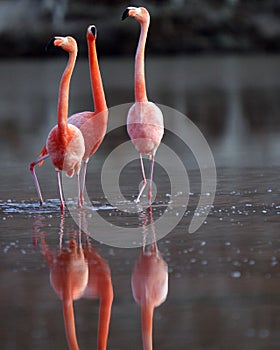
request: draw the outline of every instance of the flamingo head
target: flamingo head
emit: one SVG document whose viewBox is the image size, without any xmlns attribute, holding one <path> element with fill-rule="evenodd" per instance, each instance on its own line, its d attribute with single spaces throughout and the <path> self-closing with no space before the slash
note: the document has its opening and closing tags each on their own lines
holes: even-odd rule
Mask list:
<svg viewBox="0 0 280 350">
<path fill-rule="evenodd" d="M 52 44 L 56 47 L 60 47 L 64 50 L 70 53 L 71 52 L 77 52 L 77 45 L 76 41 L 73 37 L 69 36 L 64 37 L 60 36 L 56 36 L 51 39 L 46 48 L 46 49 Z"/>
<path fill-rule="evenodd" d="M 96 40 L 97 36 L 97 29 L 95 25 L 90 25 L 87 29 L 87 35 L 88 39 L 95 40 Z"/>
<path fill-rule="evenodd" d="M 143 7 L 127 7 L 122 16 L 122 20 L 126 19 L 128 17 L 134 17 L 139 23 L 149 22 L 150 18 L 150 17 L 149 13 L 147 9 Z"/>
</svg>

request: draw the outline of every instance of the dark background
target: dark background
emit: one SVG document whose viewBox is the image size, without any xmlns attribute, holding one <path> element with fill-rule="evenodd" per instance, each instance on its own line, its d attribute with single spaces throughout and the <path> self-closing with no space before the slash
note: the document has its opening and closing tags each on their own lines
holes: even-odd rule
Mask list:
<svg viewBox="0 0 280 350">
<path fill-rule="evenodd" d="M 99 31 L 98 46 L 100 55 L 122 55 L 131 53 L 131 45 L 135 45 L 135 32 L 139 30 L 137 25 L 132 27 L 123 24 L 120 19 L 125 8 L 130 5 L 139 6 L 146 6 L 149 10 L 152 18 L 149 36 L 150 43 L 147 48 L 150 54 L 221 53 L 280 52 L 280 0 L 161 0 L 139 1 L 105 0 L 101 1 L 87 0 L 12 0 L 8 1 L 0 0 L 0 57 L 31 56 L 45 55 L 44 46 L 52 35 L 72 35 L 79 41 L 80 55 L 87 55 L 85 35 L 86 27 L 90 24 L 95 24 Z"/>
</svg>

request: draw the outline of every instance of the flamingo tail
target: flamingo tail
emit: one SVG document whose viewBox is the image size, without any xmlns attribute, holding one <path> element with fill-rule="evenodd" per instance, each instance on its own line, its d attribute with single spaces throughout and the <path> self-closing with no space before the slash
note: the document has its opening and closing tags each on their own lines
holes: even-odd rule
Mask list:
<svg viewBox="0 0 280 350">
<path fill-rule="evenodd" d="M 45 144 L 41 152 L 40 153 L 38 158 L 44 157 L 44 156 L 48 155 L 48 152 L 46 146 Z M 46 158 L 42 159 L 38 164 L 40 166 L 42 166 L 43 162 L 44 164 L 44 159 Z"/>
</svg>

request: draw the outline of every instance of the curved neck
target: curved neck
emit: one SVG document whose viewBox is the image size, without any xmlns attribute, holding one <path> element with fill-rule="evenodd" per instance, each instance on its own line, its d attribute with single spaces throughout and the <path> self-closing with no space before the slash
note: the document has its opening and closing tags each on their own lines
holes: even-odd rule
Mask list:
<svg viewBox="0 0 280 350">
<path fill-rule="evenodd" d="M 63 73 L 60 83 L 59 93 L 58 106 L 58 127 L 61 128 L 65 128 L 67 124 L 68 112 L 69 95 L 70 83 L 71 78 L 75 64 L 76 59 L 77 55 L 77 51 L 73 51 L 69 52 L 69 57 L 67 65 Z"/>
<path fill-rule="evenodd" d="M 141 28 L 140 36 L 139 40 L 135 58 L 135 82 L 134 80 L 135 88 L 135 98 L 136 102 L 146 102 L 148 101 L 146 92 L 145 77 L 144 59 L 145 55 L 145 47 L 148 30 L 149 25 L 149 21 L 145 21 L 147 22 L 140 22 Z"/>
<path fill-rule="evenodd" d="M 88 43 L 88 51 L 89 63 L 90 73 L 91 85 L 94 103 L 95 109 L 96 112 L 100 112 L 107 109 L 106 101 L 104 92 L 103 87 L 102 80 L 99 68 L 97 54 L 96 49 L 96 45 L 95 41 L 89 38 L 87 39 Z"/>
</svg>

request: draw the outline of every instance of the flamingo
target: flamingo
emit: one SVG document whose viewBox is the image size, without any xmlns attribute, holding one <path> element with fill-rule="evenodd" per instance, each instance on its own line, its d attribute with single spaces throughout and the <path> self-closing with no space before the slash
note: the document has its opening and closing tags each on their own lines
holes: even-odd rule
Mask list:
<svg viewBox="0 0 280 350">
<path fill-rule="evenodd" d="M 53 252 L 48 246 L 45 239 L 45 236 L 42 231 L 40 236 L 41 244 L 41 252 L 49 266 L 50 270 L 50 282 L 53 289 L 62 301 L 65 331 L 69 349 L 74 350 L 79 350 L 79 346 L 77 340 L 74 309 L 73 305 L 73 301 L 81 298 L 87 286 L 88 280 L 88 263 L 81 245 L 81 242 L 77 243 L 75 239 L 71 239 L 65 248 L 62 247 L 62 238 L 61 238 L 58 252 Z M 63 222 L 61 228 L 63 235 Z M 79 231 L 79 241 L 81 238 Z"/>
<path fill-rule="evenodd" d="M 81 207 L 84 202 L 84 194 L 87 165 L 90 157 L 96 152 L 103 140 L 106 133 L 108 117 L 108 110 L 105 97 L 101 75 L 98 62 L 96 47 L 97 30 L 94 25 L 90 25 L 87 29 L 87 37 L 88 51 L 91 85 L 95 109 L 95 112 L 87 111 L 74 114 L 68 118 L 68 123 L 74 125 L 81 130 L 84 138 L 85 146 L 85 151 L 82 162 L 82 174 L 80 188 L 80 195 L 79 202 Z M 42 205 L 42 197 L 39 184 L 34 171 L 32 172 L 34 178 L 35 176 L 35 183 L 38 194 Z M 42 160 L 48 157 L 48 153 L 45 147 L 41 152 Z M 34 165 L 38 164 L 42 165 L 41 160 Z"/>
<path fill-rule="evenodd" d="M 85 151 L 84 139 L 82 133 L 76 126 L 67 123 L 68 113 L 69 90 L 72 73 L 75 65 L 77 54 L 77 44 L 74 38 L 69 36 L 65 37 L 55 36 L 52 41 L 54 45 L 60 47 L 64 50 L 69 53 L 69 57 L 67 65 L 63 73 L 60 83 L 58 105 L 58 124 L 52 128 L 47 138 L 46 144 L 40 154 L 37 160 L 30 164 L 30 170 L 34 179 L 35 185 L 37 191 L 41 207 L 43 202 L 42 195 L 35 171 L 35 166 L 42 163 L 47 157 L 50 157 L 57 173 L 57 178 L 61 205 L 60 206 L 63 211 L 65 207 L 61 183 L 61 171 L 65 171 L 68 176 L 72 177 L 76 172 L 78 184 L 78 206 L 81 207 L 80 198 L 80 192 L 79 175 L 81 164 Z"/>
<path fill-rule="evenodd" d="M 145 77 L 144 60 L 146 40 L 150 21 L 150 16 L 148 11 L 143 7 L 129 7 L 123 12 L 122 20 L 128 17 L 134 17 L 140 24 L 141 30 L 135 57 L 135 73 L 134 80 L 135 102 L 129 110 L 127 118 L 127 131 L 136 149 L 139 153 L 143 180 L 141 188 L 135 201 L 138 203 L 147 183 L 142 155 L 145 154 L 149 156 L 151 161 L 150 170 L 150 182 L 148 194 L 149 203 L 151 202 L 152 194 L 152 184 L 155 153 L 160 144 L 164 131 L 163 116 L 161 110 L 152 102 L 148 101 L 146 90 Z"/>
<path fill-rule="evenodd" d="M 106 133 L 108 117 L 108 110 L 105 97 L 101 75 L 98 62 L 96 47 L 97 30 L 94 25 L 90 25 L 87 29 L 87 35 L 88 53 L 90 73 L 92 94 L 93 94 L 93 100 L 95 108 L 95 112 L 87 111 L 77 113 L 71 116 L 68 121 L 80 129 L 83 135 L 85 143 L 85 152 L 83 158 L 83 165 L 81 183 L 80 201 L 83 205 L 84 199 L 84 194 L 87 165 L 90 157 L 96 152 L 103 140 Z"/>
<path fill-rule="evenodd" d="M 159 251 L 157 246 L 151 207 L 149 207 L 149 212 L 151 225 L 154 237 L 154 241 L 151 246 L 147 247 L 145 244 L 145 238 L 146 222 L 143 226 L 144 231 L 143 238 L 144 238 L 143 247 L 140 257 L 136 263 L 132 274 L 131 281 L 133 296 L 136 302 L 141 306 L 142 330 L 142 336 L 143 350 L 153 350 L 153 318 L 154 308 L 157 307 L 165 301 L 168 293 L 168 270 L 166 262 L 163 259 Z"/>
</svg>

